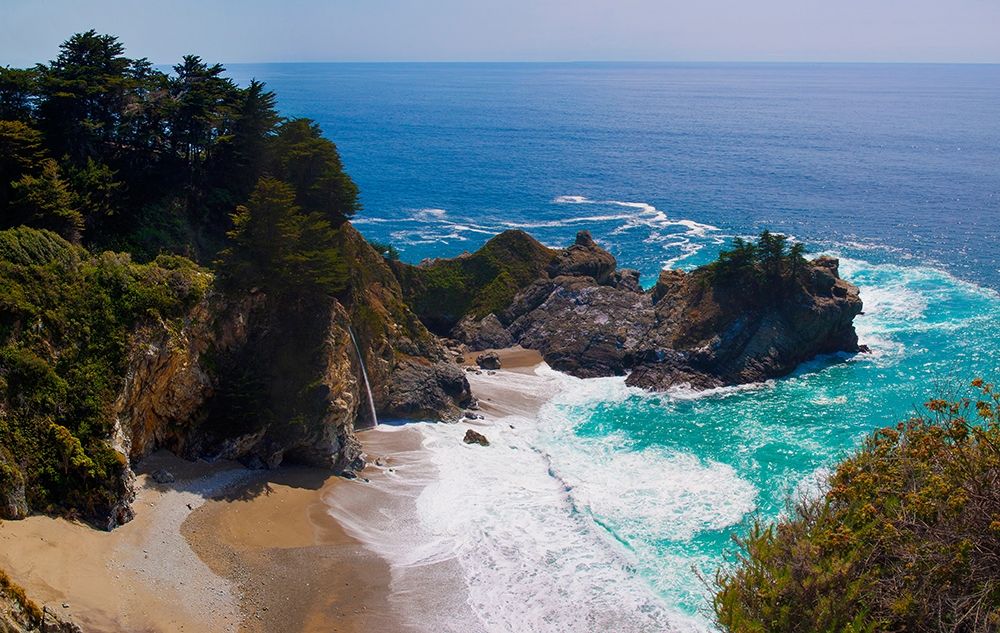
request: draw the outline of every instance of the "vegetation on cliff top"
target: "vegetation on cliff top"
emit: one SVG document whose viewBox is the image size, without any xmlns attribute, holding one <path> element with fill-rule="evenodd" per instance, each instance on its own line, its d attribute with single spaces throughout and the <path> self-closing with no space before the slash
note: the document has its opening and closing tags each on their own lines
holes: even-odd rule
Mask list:
<svg viewBox="0 0 1000 633">
<path fill-rule="evenodd" d="M 208 264 L 225 244 L 235 207 L 245 202 L 263 175 L 279 179 L 293 188 L 295 204 L 308 214 L 317 214 L 335 227 L 358 211 L 357 188 L 344 171 L 335 145 L 308 119 L 283 120 L 275 111 L 275 95 L 255 80 L 243 89 L 224 76 L 225 68 L 188 54 L 168 74 L 155 69 L 148 60 L 125 57 L 123 44 L 115 37 L 90 31 L 75 35 L 61 45 L 57 59 L 28 69 L 0 68 L 0 229 L 25 224 L 55 231 L 67 239 L 93 248 L 123 250 L 142 262 L 164 252 L 186 255 Z"/>
<path fill-rule="evenodd" d="M 856 454 L 840 464 L 829 480 L 825 495 L 798 502 L 791 517 L 771 526 L 757 523 L 740 543 L 741 553 L 736 565 L 719 573 L 714 606 L 719 625 L 734 633 L 845 631 L 859 632 L 926 631 L 992 632 L 1000 628 L 1000 394 L 991 385 L 975 380 L 975 395 L 951 401 L 939 399 L 927 403 L 928 413 L 872 434 Z"/>
<path fill-rule="evenodd" d="M 738 237 L 733 239 L 731 250 L 721 250 L 716 261 L 696 269 L 695 273 L 702 276 L 708 281 L 716 281 L 725 284 L 739 283 L 756 292 L 763 290 L 770 292 L 778 291 L 799 278 L 806 265 L 804 244 L 798 242 L 789 245 L 787 236 L 764 230 L 755 242 Z"/>
<path fill-rule="evenodd" d="M 408 303 L 429 329 L 445 336 L 463 316 L 470 315 L 475 318 L 481 318 L 491 313 L 500 312 L 509 305 L 517 292 L 538 278 L 555 255 L 555 251 L 546 247 L 523 231 L 510 230 L 499 234 L 474 253 L 450 259 L 432 260 L 417 266 L 394 262 L 394 267 Z"/>
</svg>

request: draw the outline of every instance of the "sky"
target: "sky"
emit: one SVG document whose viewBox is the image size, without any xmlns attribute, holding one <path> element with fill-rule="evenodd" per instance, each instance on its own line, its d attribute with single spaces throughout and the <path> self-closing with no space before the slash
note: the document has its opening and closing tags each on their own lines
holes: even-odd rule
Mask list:
<svg viewBox="0 0 1000 633">
<path fill-rule="evenodd" d="M 25 65 L 55 57 L 59 44 L 72 33 L 92 29 L 117 35 L 128 45 L 128 55 L 171 64 L 189 52 L 220 62 L 365 61 L 824 61 L 1000 63 L 1000 0 L 278 0 L 0 0 L 0 64 Z"/>
</svg>

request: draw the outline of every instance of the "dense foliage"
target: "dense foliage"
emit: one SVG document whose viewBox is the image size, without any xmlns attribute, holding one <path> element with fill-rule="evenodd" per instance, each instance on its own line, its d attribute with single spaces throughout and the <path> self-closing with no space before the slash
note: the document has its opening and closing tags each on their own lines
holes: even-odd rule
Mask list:
<svg viewBox="0 0 1000 633">
<path fill-rule="evenodd" d="M 281 120 L 275 109 L 275 95 L 255 80 L 243 89 L 224 76 L 225 68 L 188 54 L 169 74 L 156 69 L 145 59 L 126 58 L 123 45 L 115 37 L 90 31 L 75 35 L 61 45 L 57 59 L 28 69 L 0 68 L 0 228 L 26 225 L 54 230 L 67 239 L 89 246 L 129 251 L 139 260 L 148 260 L 163 252 L 181 253 L 208 264 L 223 246 L 235 207 L 245 202 L 263 175 L 281 179 L 293 188 L 295 203 L 308 213 L 318 213 L 335 228 L 359 209 L 357 188 L 344 171 L 336 148 L 309 119 Z"/>
<path fill-rule="evenodd" d="M 789 245 L 786 236 L 765 230 L 759 236 L 756 242 L 745 240 L 739 237 L 734 238 L 731 250 L 722 250 L 717 260 L 695 271 L 713 281 L 746 284 L 754 288 L 772 290 L 779 289 L 798 279 L 805 266 L 805 246 L 799 242 Z"/>
<path fill-rule="evenodd" d="M 267 339 L 267 351 L 286 360 L 269 366 L 264 378 L 292 385 L 273 398 L 272 408 L 253 406 L 241 424 L 265 425 L 313 379 L 307 359 L 316 353 L 324 301 L 346 289 L 348 270 L 342 226 L 359 208 L 357 187 L 345 173 L 336 148 L 310 119 L 283 120 L 275 110 L 275 95 L 255 80 L 243 88 L 224 76 L 225 68 L 188 54 L 167 74 L 144 59 L 130 59 L 116 37 L 89 31 L 67 39 L 55 60 L 27 69 L 0 68 L 0 516 L 19 516 L 29 511 L 64 512 L 103 522 L 127 495 L 125 458 L 111 447 L 114 399 L 123 387 L 128 352 L 145 327 L 179 330 L 181 320 L 211 285 L 213 277 L 189 259 L 218 266 L 219 289 L 238 294 L 262 289 L 287 316 L 288 327 Z M 251 393 L 260 386 L 254 383 L 240 393 Z M 253 365 L 258 358 L 237 359 Z"/>
<path fill-rule="evenodd" d="M 132 331 L 144 323 L 159 323 L 180 318 L 203 294 L 212 278 L 189 261 L 175 256 L 161 256 L 149 264 L 134 264 L 128 255 L 106 252 L 96 257 L 50 232 L 23 227 L 0 232 L 0 469 L 0 497 L 10 503 L 21 488 L 28 508 L 47 511 L 74 510 L 89 518 L 105 516 L 121 496 L 121 474 L 125 465 L 124 457 L 112 449 L 107 441 L 113 426 L 113 400 L 120 389 Z"/>
<path fill-rule="evenodd" d="M 464 315 L 481 318 L 489 314 L 502 312 L 518 292 L 540 276 L 556 254 L 523 231 L 505 231 L 487 242 L 481 249 L 469 255 L 452 259 L 433 260 L 416 267 L 394 261 L 394 267 L 409 305 L 429 329 L 445 336 Z"/>
<path fill-rule="evenodd" d="M 714 607 L 720 626 L 733 633 L 794 632 L 860 632 L 921 631 L 992 632 L 1000 629 L 1000 394 L 991 385 L 975 380 L 976 397 L 929 401 L 927 414 L 872 434 L 857 453 L 837 466 L 824 496 L 799 502 L 791 517 L 774 525 L 755 524 L 747 537 L 739 540 L 742 552 L 736 565 L 719 573 Z"/>
</svg>

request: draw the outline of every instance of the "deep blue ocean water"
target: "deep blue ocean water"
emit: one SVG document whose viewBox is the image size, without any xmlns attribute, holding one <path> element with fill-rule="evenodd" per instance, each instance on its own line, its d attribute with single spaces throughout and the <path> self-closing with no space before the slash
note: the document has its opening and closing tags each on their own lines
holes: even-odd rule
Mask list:
<svg viewBox="0 0 1000 633">
<path fill-rule="evenodd" d="M 651 284 L 661 267 L 690 267 L 709 261 L 734 236 L 751 236 L 765 227 L 790 234 L 814 252 L 839 255 L 842 275 L 860 286 L 866 307 L 856 326 L 873 355 L 820 358 L 787 378 L 752 387 L 709 393 L 650 394 L 625 388 L 620 380 L 568 381 L 532 428 L 496 446 L 497 453 L 451 479 L 453 507 L 439 499 L 435 510 L 463 520 L 445 530 L 463 536 L 473 605 L 485 630 L 599 630 L 579 604 L 613 595 L 621 631 L 660 630 L 664 621 L 705 626 L 706 591 L 697 574 L 712 575 L 750 515 L 779 517 L 790 495 L 814 488 L 827 468 L 854 448 L 869 430 L 907 417 L 929 397 L 959 388 L 974 376 L 1000 378 L 1000 66 L 744 64 L 278 64 L 232 66 L 229 73 L 243 84 L 253 76 L 277 91 L 283 114 L 315 118 L 337 143 L 347 168 L 360 186 L 365 209 L 355 223 L 368 236 L 394 243 L 409 262 L 472 250 L 506 227 L 524 228 L 549 245 L 565 245 L 583 228 Z M 541 538 L 582 544 L 571 553 L 540 545 Z M 569 500 L 546 496 L 548 478 L 557 481 Z M 502 533 L 504 547 L 483 552 Z M 443 451 L 462 447 L 434 441 Z"/>
</svg>

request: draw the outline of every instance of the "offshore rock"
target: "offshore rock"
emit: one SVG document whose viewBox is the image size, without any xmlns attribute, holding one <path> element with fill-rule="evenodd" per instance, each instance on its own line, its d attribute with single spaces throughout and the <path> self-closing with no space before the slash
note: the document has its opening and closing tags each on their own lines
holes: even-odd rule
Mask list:
<svg viewBox="0 0 1000 633">
<path fill-rule="evenodd" d="M 547 266 L 533 279 L 520 284 L 511 301 L 488 315 L 464 316 L 452 333 L 470 345 L 480 342 L 481 332 L 488 331 L 490 340 L 507 342 L 538 350 L 552 367 L 579 377 L 591 377 L 628 374 L 629 384 L 658 391 L 681 385 L 704 388 L 757 382 L 789 373 L 800 363 L 823 354 L 860 351 L 852 320 L 863 310 L 857 287 L 840 278 L 837 259 L 825 257 L 795 264 L 795 268 L 776 279 L 766 278 L 760 269 L 746 273 L 746 279 L 729 278 L 705 268 L 692 271 L 663 271 L 653 289 L 643 292 L 637 271 L 617 269 L 615 258 L 595 243 L 587 231 L 580 231 L 573 246 L 554 252 Z M 516 242 L 503 234 L 490 242 L 496 244 Z M 493 256 L 506 260 L 516 256 L 513 252 L 505 256 L 494 248 Z M 446 268 L 448 260 L 438 260 L 435 265 Z M 483 280 L 480 287 L 490 288 L 491 280 Z M 538 252 L 521 244 L 519 251 Z"/>
</svg>

